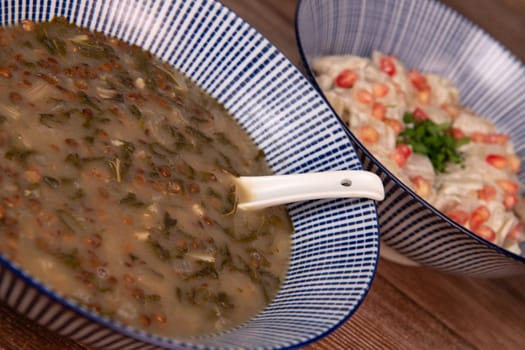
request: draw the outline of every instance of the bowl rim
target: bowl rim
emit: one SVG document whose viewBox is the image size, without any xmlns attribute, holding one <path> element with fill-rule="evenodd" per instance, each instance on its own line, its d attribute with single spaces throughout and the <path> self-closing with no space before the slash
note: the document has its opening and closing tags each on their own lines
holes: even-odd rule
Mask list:
<svg viewBox="0 0 525 350">
<path fill-rule="evenodd" d="M 398 186 L 400 187 L 414 199 L 456 229 L 496 252 L 506 256 L 518 262 L 525 264 L 525 251 L 522 256 L 512 252 L 500 246 L 485 239 L 468 229 L 457 223 L 420 196 L 405 184 L 377 159 L 350 130 L 343 121 L 342 123 L 346 132 L 354 144 L 383 172 Z M 504 53 L 512 60 L 517 63 L 519 68 L 525 72 L 525 64 L 510 50 L 481 27 L 459 12 L 443 3 L 436 0 L 424 0 L 428 3 L 432 4 L 441 10 L 448 11 L 470 26 L 473 30 L 478 32 L 489 40 L 491 44 L 496 47 Z M 322 97 L 332 110 L 335 115 L 338 115 L 335 110 L 331 105 L 317 82 L 306 55 L 299 25 L 300 20 L 299 15 L 301 9 L 305 3 L 312 0 L 297 0 L 297 4 L 294 17 L 294 26 L 296 39 L 300 58 L 304 68 L 306 77 L 311 81 L 313 86 L 318 90 Z M 395 250 L 400 254 L 404 255 L 400 251 Z"/>
</svg>

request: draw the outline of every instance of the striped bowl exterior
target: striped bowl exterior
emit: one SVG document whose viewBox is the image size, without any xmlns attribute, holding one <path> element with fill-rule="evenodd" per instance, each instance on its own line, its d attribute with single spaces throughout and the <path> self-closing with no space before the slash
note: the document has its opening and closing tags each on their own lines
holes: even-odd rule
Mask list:
<svg viewBox="0 0 525 350">
<path fill-rule="evenodd" d="M 347 135 L 344 127 L 318 92 L 274 46 L 227 8 L 214 0 L 179 0 L 167 1 L 125 0 L 85 1 L 33 0 L 15 1 L 2 1 L 0 8 L 0 23 L 9 25 L 27 18 L 42 22 L 56 15 L 64 16 L 81 26 L 88 27 L 142 46 L 184 72 L 225 105 L 264 151 L 271 166 L 276 173 L 301 173 L 331 170 L 362 169 L 358 156 Z M 229 332 L 181 341 L 157 337 L 119 325 L 96 315 L 62 298 L 0 255 L 0 299 L 24 315 L 51 329 L 95 348 L 118 349 L 277 349 L 298 347 L 316 340 L 334 330 L 356 310 L 365 296 L 374 277 L 379 248 L 379 228 L 375 203 L 369 200 L 341 200 L 314 201 L 290 205 L 289 210 L 295 229 L 293 240 L 291 263 L 286 280 L 275 300 L 261 313 L 245 324 Z"/>
<path fill-rule="evenodd" d="M 367 57 L 375 50 L 394 55 L 408 66 L 449 77 L 458 85 L 463 103 L 480 114 L 494 121 L 500 130 L 510 135 L 521 158 L 525 158 L 525 142 L 516 142 L 525 139 L 525 68 L 519 60 L 478 27 L 457 13 L 437 1 L 426 0 L 300 0 L 296 14 L 296 32 L 303 60 L 311 80 L 315 81 L 310 66 L 311 60 L 318 56 L 330 54 L 354 54 Z M 365 169 L 376 172 L 384 180 L 386 199 L 378 204 L 381 238 L 382 243 L 418 264 L 453 274 L 487 278 L 521 274 L 525 272 L 525 258 L 506 251 L 480 238 L 470 231 L 455 224 L 404 185 L 371 155 L 361 143 L 349 132 Z M 520 171 L 520 181 L 525 181 L 525 171 Z"/>
</svg>

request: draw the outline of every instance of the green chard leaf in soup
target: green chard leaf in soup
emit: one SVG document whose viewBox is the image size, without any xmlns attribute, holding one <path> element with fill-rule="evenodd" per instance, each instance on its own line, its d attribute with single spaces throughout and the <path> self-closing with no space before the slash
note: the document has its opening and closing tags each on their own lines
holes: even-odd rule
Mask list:
<svg viewBox="0 0 525 350">
<path fill-rule="evenodd" d="M 22 164 L 25 164 L 29 158 L 38 153 L 34 150 L 14 147 L 8 150 L 5 154 L 6 159 L 18 162 Z"/>
<path fill-rule="evenodd" d="M 50 253 L 60 262 L 60 263 L 69 268 L 76 271 L 78 269 L 82 266 L 82 261 L 80 257 L 79 256 L 78 249 L 74 249 L 70 251 L 59 251 Z"/>
<path fill-rule="evenodd" d="M 40 115 L 40 123 L 44 125 L 49 128 L 53 128 L 57 126 L 60 126 L 69 121 L 70 117 L 70 115 L 66 113 L 60 113 L 56 114 L 52 113 L 43 113 L 41 114 Z"/>
<path fill-rule="evenodd" d="M 77 153 L 71 153 L 66 156 L 65 161 L 67 163 L 79 169 L 81 169 L 88 164 L 92 162 L 94 162 L 104 160 L 104 157 L 83 157 L 81 156 Z"/>
<path fill-rule="evenodd" d="M 60 180 L 50 176 L 43 176 L 43 178 L 42 178 L 44 182 L 45 183 L 50 187 L 54 189 L 58 188 L 60 186 L 61 182 Z"/>
<path fill-rule="evenodd" d="M 79 233 L 83 231 L 84 229 L 83 225 L 81 224 L 70 210 L 66 209 L 57 209 L 55 212 L 58 218 L 63 225 L 73 233 Z"/>
<path fill-rule="evenodd" d="M 166 235 L 169 235 L 170 229 L 176 225 L 178 221 L 176 218 L 171 217 L 171 215 L 167 212 L 164 213 L 163 222 L 163 230 Z"/>
<path fill-rule="evenodd" d="M 81 103 L 86 106 L 90 107 L 99 112 L 103 111 L 102 110 L 99 105 L 98 103 L 94 102 L 92 97 L 89 96 L 89 95 L 82 91 L 78 91 L 77 94 L 78 97 Z"/>
<path fill-rule="evenodd" d="M 136 194 L 132 192 L 128 192 L 119 202 L 119 204 L 131 207 L 139 208 L 147 206 L 146 205 L 146 203 L 139 199 Z"/>
<path fill-rule="evenodd" d="M 88 58 L 99 59 L 115 59 L 118 57 L 115 53 L 114 49 L 109 45 L 101 41 L 91 37 L 87 36 L 78 36 L 72 41 L 77 50 L 78 54 Z"/>
<path fill-rule="evenodd" d="M 151 248 L 154 253 L 159 259 L 163 261 L 167 261 L 171 259 L 171 255 L 170 251 L 163 246 L 159 241 L 155 241 L 151 240 L 149 242 Z"/>
<path fill-rule="evenodd" d="M 49 29 L 49 24 L 42 24 L 36 28 L 39 28 L 35 32 L 36 38 L 48 51 L 52 56 L 65 56 L 67 52 L 66 48 L 66 44 L 64 40 L 58 36 L 50 34 Z"/>
<path fill-rule="evenodd" d="M 192 273 L 184 275 L 183 278 L 188 280 L 191 279 L 205 278 L 218 279 L 219 275 L 217 271 L 214 263 L 201 262 L 201 264 L 200 268 L 196 271 Z"/>
</svg>

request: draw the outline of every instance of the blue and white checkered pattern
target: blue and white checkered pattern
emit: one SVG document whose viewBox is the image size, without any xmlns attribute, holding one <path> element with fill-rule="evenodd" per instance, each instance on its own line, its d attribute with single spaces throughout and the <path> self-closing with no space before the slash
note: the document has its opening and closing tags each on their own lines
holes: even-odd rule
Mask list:
<svg viewBox="0 0 525 350">
<path fill-rule="evenodd" d="M 369 57 L 374 50 L 394 55 L 408 66 L 448 77 L 454 81 L 460 90 L 462 102 L 473 110 L 495 122 L 500 131 L 510 134 L 520 158 L 525 158 L 525 127 L 525 67 L 519 60 L 478 27 L 466 19 L 437 1 L 429 0 L 300 0 L 296 15 L 296 32 L 303 60 L 313 82 L 314 80 L 310 65 L 312 59 L 318 56 L 330 54 L 352 54 Z M 497 277 L 525 273 L 525 258 L 501 249 L 451 221 L 405 186 L 370 154 L 362 144 L 351 134 L 365 169 L 378 173 L 384 181 L 386 199 L 378 204 L 378 209 L 382 242 L 413 261 L 425 266 L 456 274 L 479 277 Z M 525 171 L 520 171 L 520 180 L 525 182 Z"/>
<path fill-rule="evenodd" d="M 280 52 L 255 30 L 218 2 L 210 0 L 179 0 L 165 1 L 131 0 L 62 0 L 9 0 L 0 4 L 0 20 L 5 26 L 27 18 L 42 22 L 60 14 L 79 25 L 103 32 L 141 46 L 183 71 L 222 103 L 245 128 L 266 154 L 270 165 L 276 173 L 300 173 L 330 170 L 361 169 L 361 164 L 344 127 L 318 92 Z M 379 247 L 378 223 L 375 205 L 371 200 L 338 199 L 297 203 L 289 206 L 294 228 L 291 264 L 285 283 L 275 300 L 255 318 L 230 332 L 181 341 L 161 338 L 127 328 L 95 315 L 61 298 L 0 255 L 0 298 L 15 309 L 41 324 L 95 348 L 126 349 L 190 348 L 195 349 L 278 349 L 302 346 L 326 335 L 347 319 L 358 307 L 368 291 L 375 272 Z"/>
</svg>

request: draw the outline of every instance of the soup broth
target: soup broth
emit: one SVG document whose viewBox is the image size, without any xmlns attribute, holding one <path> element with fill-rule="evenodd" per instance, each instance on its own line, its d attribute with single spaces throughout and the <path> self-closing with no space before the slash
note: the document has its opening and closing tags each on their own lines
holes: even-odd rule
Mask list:
<svg viewBox="0 0 525 350">
<path fill-rule="evenodd" d="M 96 312 L 128 325 L 161 335 L 183 337 L 207 334 L 227 329 L 246 321 L 267 305 L 277 293 L 288 268 L 292 226 L 284 207 L 271 208 L 256 212 L 237 211 L 232 176 L 271 174 L 263 154 L 237 122 L 212 98 L 179 72 L 142 49 L 68 23 L 59 17 L 48 23 L 23 22 L 18 26 L 0 29 L 0 253 L 61 294 Z"/>
</svg>

